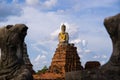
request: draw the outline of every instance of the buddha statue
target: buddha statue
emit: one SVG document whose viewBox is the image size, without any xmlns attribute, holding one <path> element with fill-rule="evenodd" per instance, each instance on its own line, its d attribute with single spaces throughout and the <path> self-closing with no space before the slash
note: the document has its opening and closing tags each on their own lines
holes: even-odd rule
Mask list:
<svg viewBox="0 0 120 80">
<path fill-rule="evenodd" d="M 69 36 L 67 32 L 66 31 L 66 26 L 63 24 L 61 27 L 61 31 L 58 36 L 59 41 L 59 45 L 67 45 L 69 42 Z"/>
</svg>

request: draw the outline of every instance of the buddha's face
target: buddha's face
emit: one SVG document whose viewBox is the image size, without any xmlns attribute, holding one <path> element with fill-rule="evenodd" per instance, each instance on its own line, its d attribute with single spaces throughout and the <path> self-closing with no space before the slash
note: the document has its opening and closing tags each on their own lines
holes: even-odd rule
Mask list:
<svg viewBox="0 0 120 80">
<path fill-rule="evenodd" d="M 66 31 L 66 26 L 64 25 L 62 25 L 61 30 L 63 33 Z"/>
</svg>

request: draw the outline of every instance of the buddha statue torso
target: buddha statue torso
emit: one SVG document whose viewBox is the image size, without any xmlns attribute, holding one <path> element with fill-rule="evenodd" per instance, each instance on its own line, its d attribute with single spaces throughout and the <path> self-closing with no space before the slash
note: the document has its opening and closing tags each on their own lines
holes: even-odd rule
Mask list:
<svg viewBox="0 0 120 80">
<path fill-rule="evenodd" d="M 67 27 L 63 24 L 61 28 L 61 31 L 58 36 L 59 41 L 59 45 L 67 45 L 69 41 L 69 36 L 67 32 L 65 32 L 66 28 Z"/>
</svg>

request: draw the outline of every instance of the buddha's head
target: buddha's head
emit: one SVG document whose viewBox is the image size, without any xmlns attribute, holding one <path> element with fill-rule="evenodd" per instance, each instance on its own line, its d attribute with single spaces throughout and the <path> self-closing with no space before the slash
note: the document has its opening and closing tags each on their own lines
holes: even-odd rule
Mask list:
<svg viewBox="0 0 120 80">
<path fill-rule="evenodd" d="M 64 24 L 61 26 L 61 30 L 63 34 L 66 30 L 66 26 Z"/>
</svg>

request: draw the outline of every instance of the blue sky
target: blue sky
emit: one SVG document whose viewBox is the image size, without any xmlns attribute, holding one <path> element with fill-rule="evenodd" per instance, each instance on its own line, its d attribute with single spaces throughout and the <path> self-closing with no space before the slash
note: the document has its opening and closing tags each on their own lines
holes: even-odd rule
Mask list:
<svg viewBox="0 0 120 80">
<path fill-rule="evenodd" d="M 25 41 L 27 43 L 28 49 L 28 53 L 31 61 L 34 66 L 35 67 L 33 67 L 36 71 L 40 69 L 45 65 L 49 66 L 51 64 L 51 60 L 53 56 L 58 43 L 57 36 L 60 31 L 60 25 L 64 23 L 67 27 L 67 32 L 69 33 L 70 37 L 70 41 L 71 43 L 75 43 L 76 48 L 77 46 L 78 53 L 81 59 L 82 65 L 84 65 L 86 61 L 94 61 L 96 60 L 101 62 L 101 64 L 102 64 L 106 63 L 109 59 L 112 52 L 112 44 L 108 34 L 103 24 L 104 19 L 107 17 L 112 16 L 119 13 L 120 11 L 120 0 L 0 0 L 0 26 L 4 26 L 8 24 L 24 23 L 25 24 L 29 27 L 28 34 Z"/>
</svg>

